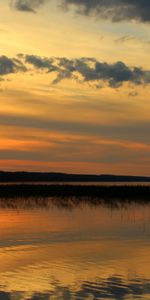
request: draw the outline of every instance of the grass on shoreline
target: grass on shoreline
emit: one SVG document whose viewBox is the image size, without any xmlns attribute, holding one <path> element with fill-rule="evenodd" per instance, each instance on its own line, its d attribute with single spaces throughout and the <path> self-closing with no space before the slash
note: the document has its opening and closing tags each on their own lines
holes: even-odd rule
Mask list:
<svg viewBox="0 0 150 300">
<path fill-rule="evenodd" d="M 126 200 L 133 200 L 141 201 L 143 200 L 150 201 L 150 186 L 139 185 L 135 186 L 129 186 L 125 185 L 117 186 L 101 186 L 91 185 L 87 186 L 81 185 L 60 185 L 54 184 L 50 185 L 32 184 L 15 184 L 13 185 L 9 184 L 4 185 L 0 185 L 0 198 L 11 198 L 22 197 L 26 198 L 31 197 L 43 197 L 41 198 L 50 197 L 62 197 L 60 198 L 69 197 L 88 197 L 100 199 L 111 200 L 115 199 Z"/>
<path fill-rule="evenodd" d="M 85 207 L 85 205 L 92 207 L 102 206 L 111 209 L 127 209 L 133 205 L 150 205 L 150 186 L 124 186 L 126 185 L 118 186 L 97 186 L 93 185 L 89 186 L 73 185 L 50 185 L 18 184 L 12 185 L 6 184 L 8 185 L 0 185 L 0 208 L 5 209 L 33 209 L 48 209 L 51 207 L 56 207 L 60 209 L 71 210 L 77 207 Z"/>
</svg>

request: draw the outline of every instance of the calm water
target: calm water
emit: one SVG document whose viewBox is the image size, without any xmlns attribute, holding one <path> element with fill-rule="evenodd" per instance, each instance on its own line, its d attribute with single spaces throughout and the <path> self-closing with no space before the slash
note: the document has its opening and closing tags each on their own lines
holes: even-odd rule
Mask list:
<svg viewBox="0 0 150 300">
<path fill-rule="evenodd" d="M 64 206 L 60 205 L 59 200 L 53 201 L 47 199 L 48 205 L 39 206 L 39 201 L 33 200 L 18 199 L 13 209 L 8 200 L 0 202 L 0 299 L 4 300 L 9 299 L 17 300 L 22 299 L 42 300 L 55 299 L 63 300 L 88 299 L 88 300 L 97 299 L 127 300 L 132 299 L 150 299 L 150 205 L 137 205 L 133 204 L 129 206 L 113 208 L 109 208 L 105 205 L 95 206 L 90 206 L 83 202 L 77 206 L 72 205 L 72 199 L 68 200 Z"/>
<path fill-rule="evenodd" d="M 40 185 L 38 184 L 43 185 L 41 184 L 46 185 L 44 184 L 49 185 L 81 185 L 85 186 L 89 185 L 100 186 L 120 186 L 124 185 L 131 186 L 150 186 L 150 182 L 60 182 L 56 181 L 58 182 L 1 182 L 0 185 L 10 185 L 23 184 Z"/>
</svg>

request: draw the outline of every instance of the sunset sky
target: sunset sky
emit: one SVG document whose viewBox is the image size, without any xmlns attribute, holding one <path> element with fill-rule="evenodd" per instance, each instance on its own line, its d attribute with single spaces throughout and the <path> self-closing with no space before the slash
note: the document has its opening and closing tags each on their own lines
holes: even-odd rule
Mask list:
<svg viewBox="0 0 150 300">
<path fill-rule="evenodd" d="M 150 0 L 22 0 L 0 0 L 0 39 L 1 43 L 0 52 L 0 170 L 48 171 L 82 173 L 109 174 L 150 175 Z"/>
</svg>

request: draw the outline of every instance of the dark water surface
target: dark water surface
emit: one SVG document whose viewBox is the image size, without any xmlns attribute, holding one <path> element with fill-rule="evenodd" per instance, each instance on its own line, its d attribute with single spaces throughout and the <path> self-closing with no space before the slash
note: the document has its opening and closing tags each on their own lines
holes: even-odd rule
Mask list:
<svg viewBox="0 0 150 300">
<path fill-rule="evenodd" d="M 98 182 L 80 182 L 76 181 L 78 182 L 66 181 L 68 182 L 60 181 L 50 181 L 46 182 L 42 181 L 38 182 L 34 181 L 36 182 L 24 182 L 20 181 L 22 182 L 1 182 L 0 185 L 14 185 L 19 184 L 24 185 L 28 184 L 29 185 L 56 185 L 67 185 L 84 186 L 119 186 L 123 186 L 121 185 L 130 186 L 150 186 L 150 182 L 139 182 L 141 181 L 134 182 L 130 181 L 126 182 L 125 181 L 115 182 L 114 181 L 110 182 L 102 182 L 104 181 Z"/>
<path fill-rule="evenodd" d="M 109 206 L 105 203 L 98 205 L 90 204 L 83 201 L 78 201 L 78 205 L 75 205 L 76 199 L 61 199 L 50 200 L 28 199 L 14 199 L 14 206 L 12 206 L 12 202 L 4 199 L 0 201 L 0 299 L 4 300 L 9 299 L 18 300 L 22 299 L 43 300 L 53 299 L 51 300 L 98 299 L 126 300 L 133 299 L 150 299 L 150 205 L 146 204 L 138 204 L 132 203 L 124 205 L 117 205 Z M 38 204 L 43 202 L 43 206 Z"/>
</svg>

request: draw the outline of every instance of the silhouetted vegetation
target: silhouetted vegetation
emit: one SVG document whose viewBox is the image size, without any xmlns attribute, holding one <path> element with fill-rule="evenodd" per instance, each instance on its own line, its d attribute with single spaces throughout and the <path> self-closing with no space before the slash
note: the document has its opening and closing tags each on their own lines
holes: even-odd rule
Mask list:
<svg viewBox="0 0 150 300">
<path fill-rule="evenodd" d="M 146 204 L 150 204 L 150 186 L 100 186 L 64 185 L 45 185 L 23 184 L 7 185 L 0 185 L 0 207 L 9 207 L 13 208 L 20 207 L 27 207 L 31 208 L 38 207 L 48 207 L 52 204 L 58 207 L 65 208 L 71 208 L 70 209 L 83 204 L 87 204 L 92 206 L 101 205 L 106 205 L 112 208 L 119 208 L 133 203 Z"/>
<path fill-rule="evenodd" d="M 24 197 L 38 196 L 41 197 L 63 197 L 74 196 L 78 197 L 85 196 L 100 198 L 111 199 L 150 199 L 150 186 L 130 186 L 126 185 L 116 186 L 102 186 L 90 185 L 86 186 L 82 185 L 66 185 L 68 184 L 60 185 L 55 184 L 51 185 L 45 185 L 41 184 L 36 185 L 32 184 L 18 184 L 12 185 L 7 184 L 5 185 L 0 185 L 0 197 L 17 197 L 15 196 Z"/>
</svg>

